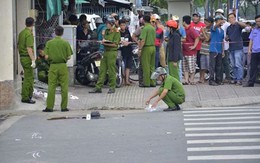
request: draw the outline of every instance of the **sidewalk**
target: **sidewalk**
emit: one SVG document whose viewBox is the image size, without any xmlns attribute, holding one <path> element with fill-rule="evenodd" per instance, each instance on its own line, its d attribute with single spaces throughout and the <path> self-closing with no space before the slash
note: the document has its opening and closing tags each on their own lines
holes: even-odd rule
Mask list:
<svg viewBox="0 0 260 163">
<path fill-rule="evenodd" d="M 116 94 L 107 94 L 108 88 L 106 87 L 102 89 L 103 93 L 97 94 L 91 94 L 87 93 L 92 89 L 91 87 L 81 86 L 70 87 L 69 92 L 70 100 L 69 101 L 68 108 L 72 110 L 106 110 L 113 109 L 118 110 L 145 109 L 145 102 L 149 95 L 158 88 L 140 88 L 136 85 L 132 86 L 127 86 L 116 89 Z M 186 93 L 186 102 L 181 105 L 182 109 L 201 107 L 213 107 L 232 106 L 245 105 L 260 104 L 260 85 L 256 83 L 255 87 L 246 88 L 241 86 L 229 85 L 228 84 L 219 86 L 210 86 L 207 84 L 199 84 L 195 85 L 190 85 L 184 86 Z M 31 105 L 20 103 L 19 97 L 17 97 L 17 104 L 14 110 L 41 110 L 45 108 L 45 98 L 38 99 L 36 105 Z M 60 101 L 61 99 L 60 94 L 56 94 L 55 110 L 60 110 Z M 163 108 L 167 107 L 164 102 L 160 102 L 159 107 Z M 77 99 L 71 99 L 71 95 L 79 98 Z"/>
</svg>

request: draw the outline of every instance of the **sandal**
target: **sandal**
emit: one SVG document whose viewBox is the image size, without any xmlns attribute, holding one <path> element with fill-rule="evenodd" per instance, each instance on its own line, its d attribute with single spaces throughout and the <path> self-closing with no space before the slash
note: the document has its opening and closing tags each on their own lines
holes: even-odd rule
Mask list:
<svg viewBox="0 0 260 163">
<path fill-rule="evenodd" d="M 189 83 L 188 82 L 184 82 L 181 84 L 185 85 L 189 85 Z"/>
<path fill-rule="evenodd" d="M 190 82 L 191 85 L 196 85 L 196 83 L 194 82 Z"/>
<path fill-rule="evenodd" d="M 198 81 L 197 83 L 202 84 L 206 83 L 203 81 Z"/>
</svg>

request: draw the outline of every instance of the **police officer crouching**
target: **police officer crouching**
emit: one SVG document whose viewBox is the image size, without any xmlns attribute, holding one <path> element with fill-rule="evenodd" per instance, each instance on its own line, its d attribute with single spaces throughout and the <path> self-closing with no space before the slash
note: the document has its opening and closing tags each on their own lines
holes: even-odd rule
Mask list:
<svg viewBox="0 0 260 163">
<path fill-rule="evenodd" d="M 103 57 L 101 61 L 100 67 L 99 78 L 95 87 L 92 91 L 88 92 L 91 93 L 102 93 L 102 87 L 105 81 L 107 75 L 108 73 L 109 83 L 109 89 L 108 93 L 115 93 L 116 83 L 116 64 L 118 45 L 120 41 L 120 34 L 119 30 L 115 28 L 115 19 L 111 16 L 109 16 L 106 21 L 107 29 L 104 31 L 103 36 L 102 44 L 104 45 L 105 49 Z"/>
<path fill-rule="evenodd" d="M 152 72 L 151 79 L 155 80 L 156 79 L 160 81 L 162 81 L 162 83 L 161 87 L 152 94 L 150 98 L 146 101 L 146 105 L 148 105 L 152 99 L 159 95 L 159 97 L 152 105 L 153 108 L 155 108 L 158 104 L 159 101 L 162 100 L 168 105 L 168 108 L 163 110 L 164 111 L 171 111 L 180 110 L 179 104 L 183 104 L 181 103 L 185 102 L 185 92 L 183 87 L 181 83 L 175 78 L 167 74 L 166 70 L 162 67 L 158 67 L 153 74 Z"/>
<path fill-rule="evenodd" d="M 43 112 L 53 112 L 53 109 L 55 101 L 55 93 L 57 85 L 58 83 L 61 87 L 61 94 L 62 98 L 61 105 L 61 110 L 62 112 L 69 111 L 67 107 L 68 101 L 68 92 L 69 78 L 67 65 L 66 63 L 70 58 L 73 53 L 73 52 L 69 43 L 69 42 L 61 38 L 63 34 L 64 30 L 62 26 L 56 26 L 55 31 L 56 37 L 53 39 L 47 42 L 45 49 L 45 53 L 46 57 L 50 63 L 50 67 L 48 77 L 48 88 L 47 105 L 46 109 L 43 110 Z"/>
</svg>

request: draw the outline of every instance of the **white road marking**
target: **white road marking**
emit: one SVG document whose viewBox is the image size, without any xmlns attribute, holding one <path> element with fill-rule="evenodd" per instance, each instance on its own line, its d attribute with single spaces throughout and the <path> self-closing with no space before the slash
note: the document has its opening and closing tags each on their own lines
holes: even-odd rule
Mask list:
<svg viewBox="0 0 260 163">
<path fill-rule="evenodd" d="M 184 121 L 201 121 L 216 120 L 235 120 L 250 119 L 260 119 L 260 116 L 244 116 L 242 117 L 225 117 L 209 118 L 184 118 Z"/>
<path fill-rule="evenodd" d="M 218 143 L 237 143 L 252 142 L 260 142 L 260 138 L 249 138 L 247 139 L 211 139 L 195 140 L 187 140 L 187 144 L 202 144 L 213 143 L 211 144 Z"/>
<path fill-rule="evenodd" d="M 197 113 L 211 113 L 226 112 L 259 112 L 260 110 L 260 109 L 237 109 L 235 110 L 201 110 L 187 111 L 183 111 L 184 114 Z"/>
<path fill-rule="evenodd" d="M 185 134 L 186 137 L 198 137 L 202 136 L 200 137 L 215 136 L 256 136 L 260 135 L 260 132 L 238 132 L 232 133 L 228 132 L 230 133 L 199 133 Z"/>
<path fill-rule="evenodd" d="M 228 116 L 243 115 L 260 115 L 260 112 L 252 112 L 250 113 L 230 113 L 216 114 L 184 114 L 184 117 L 202 117 L 217 116 Z"/>
<path fill-rule="evenodd" d="M 223 124 L 227 125 L 225 124 L 259 124 L 260 122 L 260 121 L 235 121 L 231 122 L 206 122 L 192 123 L 184 123 L 185 126 L 189 126 L 202 125 L 212 125 Z"/>
<path fill-rule="evenodd" d="M 251 159 L 260 159 L 260 155 L 209 155 L 207 156 L 188 156 L 188 160 L 236 160 Z"/>
<path fill-rule="evenodd" d="M 187 148 L 188 153 L 189 152 L 193 152 L 208 151 L 224 151 L 222 150 L 226 151 L 229 150 L 227 151 L 232 150 L 260 150 L 260 146 L 228 146 L 226 147 L 199 147 Z"/>
<path fill-rule="evenodd" d="M 255 129 L 260 129 L 260 126 L 240 126 L 238 127 L 211 127 L 195 128 L 185 128 L 185 131 L 200 131 L 215 130 L 240 130 Z"/>
<path fill-rule="evenodd" d="M 244 109 L 248 109 L 248 107 L 206 107 L 202 108 L 192 108 L 182 110 L 184 111 L 190 111 L 197 110 L 195 111 L 200 110 L 229 110 Z M 260 109 L 260 107 L 258 106 L 250 106 L 251 110 L 252 108 L 256 109 Z"/>
</svg>

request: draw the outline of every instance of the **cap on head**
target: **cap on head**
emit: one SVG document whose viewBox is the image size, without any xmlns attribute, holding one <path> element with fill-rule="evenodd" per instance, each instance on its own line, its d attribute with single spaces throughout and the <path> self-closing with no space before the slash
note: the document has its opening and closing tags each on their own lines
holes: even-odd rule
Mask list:
<svg viewBox="0 0 260 163">
<path fill-rule="evenodd" d="M 179 19 L 180 18 L 176 15 L 174 15 L 173 17 L 172 15 L 172 20 L 178 21 Z"/>
<path fill-rule="evenodd" d="M 153 14 L 153 17 L 158 20 L 160 20 L 160 16 L 157 14 Z"/>
<path fill-rule="evenodd" d="M 104 23 L 103 22 L 102 18 L 99 17 L 95 19 L 95 23 L 100 24 Z"/>
<path fill-rule="evenodd" d="M 222 20 L 224 20 L 223 16 L 219 15 L 218 14 L 215 18 L 215 21 Z"/>
<path fill-rule="evenodd" d="M 174 20 L 170 20 L 166 22 L 166 25 L 171 28 L 178 28 L 178 23 Z"/>
<path fill-rule="evenodd" d="M 192 16 L 195 17 L 193 16 L 201 17 L 200 13 L 193 13 Z"/>
<path fill-rule="evenodd" d="M 224 10 L 222 9 L 217 9 L 215 12 L 215 14 L 218 13 L 224 14 Z"/>
<path fill-rule="evenodd" d="M 160 67 L 156 68 L 156 70 L 152 73 L 151 78 L 151 79 L 155 80 L 156 79 L 161 75 L 166 75 L 167 74 L 166 70 L 162 67 Z"/>
<path fill-rule="evenodd" d="M 204 20 L 210 23 L 214 23 L 214 19 L 211 17 L 209 17 L 205 19 Z"/>
</svg>

